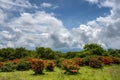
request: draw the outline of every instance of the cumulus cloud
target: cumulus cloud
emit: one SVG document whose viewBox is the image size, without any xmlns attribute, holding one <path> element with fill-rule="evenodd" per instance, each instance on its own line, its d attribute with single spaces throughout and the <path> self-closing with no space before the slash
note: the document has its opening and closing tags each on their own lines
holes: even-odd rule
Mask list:
<svg viewBox="0 0 120 80">
<path fill-rule="evenodd" d="M 101 16 L 97 18 L 94 20 L 87 22 L 87 24 L 83 24 L 76 28 L 69 30 L 65 28 L 61 20 L 57 19 L 52 13 L 47 13 L 44 11 L 37 11 L 34 13 L 25 12 L 20 12 L 20 16 L 15 17 L 7 22 L 5 21 L 9 19 L 9 13 L 6 14 L 4 10 L 8 10 L 8 13 L 9 11 L 9 9 L 14 10 L 17 8 L 15 7 L 22 7 L 20 10 L 29 6 L 32 6 L 28 8 L 35 7 L 27 0 L 15 0 L 15 1 L 15 2 L 12 0 L 6 0 L 8 1 L 1 0 L 0 5 L 0 48 L 5 47 L 20 47 L 20 46 L 32 49 L 38 46 L 50 47 L 54 49 L 61 48 L 76 48 L 74 47 L 82 48 L 84 44 L 89 43 L 99 43 L 108 48 L 120 48 L 120 26 L 119 28 L 120 22 L 120 7 L 116 7 L 119 6 L 120 2 L 119 0 L 95 0 L 86 0 L 90 2 L 94 1 L 94 5 L 95 4 L 102 7 L 110 7 L 111 9 L 110 14 L 104 17 Z M 24 1 L 26 2 L 17 2 L 16 1 Z"/>
<path fill-rule="evenodd" d="M 45 2 L 44 2 L 40 5 L 42 9 L 43 8 L 48 8 L 55 9 L 59 7 L 59 6 L 49 3 Z"/>
<path fill-rule="evenodd" d="M 98 0 L 85 0 L 91 3 L 98 3 Z"/>
</svg>

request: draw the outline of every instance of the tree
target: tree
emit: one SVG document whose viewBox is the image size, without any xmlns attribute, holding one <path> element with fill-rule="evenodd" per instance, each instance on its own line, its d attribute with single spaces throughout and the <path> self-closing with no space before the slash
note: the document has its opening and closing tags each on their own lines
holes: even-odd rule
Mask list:
<svg viewBox="0 0 120 80">
<path fill-rule="evenodd" d="M 21 47 L 20 48 L 16 48 L 15 51 L 15 57 L 18 58 L 23 58 L 27 56 L 28 56 L 27 51 L 25 48 Z"/>
<path fill-rule="evenodd" d="M 94 43 L 90 44 L 86 44 L 84 47 L 84 50 L 87 51 L 91 52 L 90 53 L 90 54 L 97 55 L 104 55 L 105 51 L 101 46 L 102 45 L 96 44 L 92 44 Z"/>
<path fill-rule="evenodd" d="M 16 58 L 14 57 L 15 51 L 13 48 L 7 47 L 9 48 L 4 48 L 0 49 L 0 56 L 1 60 L 5 61 L 6 60 L 10 60 Z"/>
</svg>

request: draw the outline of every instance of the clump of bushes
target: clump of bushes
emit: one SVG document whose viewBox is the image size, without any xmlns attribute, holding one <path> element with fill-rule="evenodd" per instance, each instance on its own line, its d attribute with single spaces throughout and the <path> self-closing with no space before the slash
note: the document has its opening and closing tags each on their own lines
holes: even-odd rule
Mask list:
<svg viewBox="0 0 120 80">
<path fill-rule="evenodd" d="M 84 66 L 84 59 L 82 58 L 73 58 L 73 61 L 80 66 Z"/>
<path fill-rule="evenodd" d="M 113 59 L 110 57 L 106 56 L 102 56 L 101 58 L 100 56 L 100 60 L 101 60 L 103 64 L 108 65 L 112 64 L 113 63 Z"/>
<path fill-rule="evenodd" d="M 35 73 L 36 74 L 42 74 L 44 69 L 44 64 L 43 60 L 39 59 L 32 59 L 30 63 L 30 65 L 32 69 Z"/>
<path fill-rule="evenodd" d="M 29 62 L 25 61 L 20 61 L 17 65 L 16 69 L 20 71 L 25 71 L 30 69 L 30 67 Z"/>
<path fill-rule="evenodd" d="M 80 69 L 78 64 L 77 64 L 71 60 L 64 60 L 62 64 L 63 66 L 64 71 L 65 69 L 65 74 L 74 74 L 78 73 L 79 68 Z"/>
<path fill-rule="evenodd" d="M 55 62 L 51 60 L 44 60 L 45 68 L 47 71 L 54 71 L 55 66 Z"/>
<path fill-rule="evenodd" d="M 89 66 L 93 68 L 101 68 L 102 67 L 102 63 L 99 59 L 98 57 L 93 57 L 89 59 Z"/>
<path fill-rule="evenodd" d="M 120 58 L 114 57 L 112 57 L 113 63 L 114 64 L 120 64 Z"/>
<path fill-rule="evenodd" d="M 12 62 L 8 62 L 1 65 L 3 66 L 0 67 L 0 71 L 3 72 L 11 72 L 15 70 L 16 68 L 16 67 Z"/>
<path fill-rule="evenodd" d="M 19 59 L 15 59 L 10 61 L 14 64 L 18 64 L 21 60 Z"/>
<path fill-rule="evenodd" d="M 0 66 L 1 68 L 4 64 L 4 62 L 0 62 Z"/>
</svg>

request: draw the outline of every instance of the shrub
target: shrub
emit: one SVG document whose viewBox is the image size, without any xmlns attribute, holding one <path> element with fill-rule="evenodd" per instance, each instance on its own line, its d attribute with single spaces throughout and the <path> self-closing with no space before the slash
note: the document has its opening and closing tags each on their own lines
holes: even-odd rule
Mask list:
<svg viewBox="0 0 120 80">
<path fill-rule="evenodd" d="M 100 58 L 94 57 L 92 58 L 90 58 L 89 62 L 89 66 L 93 68 L 101 68 L 102 66 L 102 64 L 100 60 L 98 59 Z"/>
<path fill-rule="evenodd" d="M 10 61 L 14 64 L 18 64 L 20 61 L 20 59 L 15 59 Z"/>
<path fill-rule="evenodd" d="M 84 59 L 82 58 L 74 58 L 73 61 L 80 66 L 83 66 L 84 64 Z"/>
<path fill-rule="evenodd" d="M 111 57 L 103 56 L 99 59 L 101 60 L 103 64 L 105 64 L 109 65 L 113 63 L 113 59 Z"/>
<path fill-rule="evenodd" d="M 71 60 L 64 60 L 63 63 L 63 69 L 64 69 L 66 74 L 74 74 L 78 73 L 79 67 L 80 66 Z"/>
<path fill-rule="evenodd" d="M 120 64 L 120 58 L 114 57 L 112 57 L 113 63 L 114 64 Z"/>
<path fill-rule="evenodd" d="M 20 61 L 17 65 L 16 69 L 20 71 L 25 71 L 30 69 L 29 62 L 25 61 Z"/>
<path fill-rule="evenodd" d="M 4 62 L 0 62 L 0 66 L 1 68 L 4 64 Z"/>
<path fill-rule="evenodd" d="M 55 66 L 55 62 L 50 60 L 44 60 L 45 68 L 47 71 L 54 71 Z"/>
<path fill-rule="evenodd" d="M 84 58 L 84 64 L 88 66 L 89 66 L 89 62 L 90 58 L 89 57 L 85 57 L 87 58 Z"/>
<path fill-rule="evenodd" d="M 39 59 L 32 59 L 30 63 L 30 65 L 32 69 L 35 73 L 36 74 L 42 74 L 43 72 L 44 67 L 44 63 L 43 60 Z"/>
<path fill-rule="evenodd" d="M 4 64 L 0 67 L 0 71 L 3 72 L 10 72 L 14 71 L 16 67 L 13 63 L 9 62 Z"/>
</svg>

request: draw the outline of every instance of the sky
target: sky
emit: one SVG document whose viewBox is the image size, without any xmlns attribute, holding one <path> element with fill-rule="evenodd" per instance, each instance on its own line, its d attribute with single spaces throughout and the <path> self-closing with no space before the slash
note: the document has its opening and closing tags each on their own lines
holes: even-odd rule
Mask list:
<svg viewBox="0 0 120 80">
<path fill-rule="evenodd" d="M 82 49 L 85 44 L 94 43 L 96 43 L 102 45 L 105 49 L 111 48 L 116 49 L 120 49 L 120 0 L 0 0 L 0 48 L 11 47 L 15 48 L 18 47 L 24 47 L 28 49 L 33 49 L 37 47 L 49 47 L 55 50 L 65 50 L 63 49 L 71 50 Z"/>
</svg>

